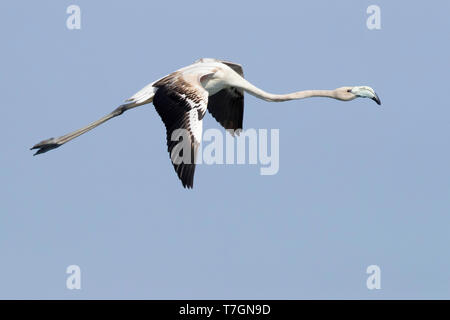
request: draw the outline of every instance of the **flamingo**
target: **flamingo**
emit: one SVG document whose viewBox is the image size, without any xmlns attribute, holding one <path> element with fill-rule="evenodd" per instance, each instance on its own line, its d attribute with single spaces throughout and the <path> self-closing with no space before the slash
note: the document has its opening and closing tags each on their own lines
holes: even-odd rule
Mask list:
<svg viewBox="0 0 450 320">
<path fill-rule="evenodd" d="M 343 101 L 350 101 L 356 98 L 370 98 L 380 105 L 380 99 L 372 88 L 367 86 L 346 86 L 331 90 L 308 90 L 285 94 L 274 94 L 266 92 L 258 88 L 245 79 L 242 66 L 236 63 L 210 58 L 202 58 L 190 65 L 182 68 L 146 86 L 110 113 L 98 120 L 80 129 L 57 138 L 46 139 L 33 146 L 30 150 L 37 149 L 34 155 L 41 154 L 56 148 L 89 131 L 109 120 L 122 114 L 128 110 L 153 102 L 156 110 L 166 127 L 167 141 L 167 147 L 175 170 L 184 188 L 193 188 L 195 165 L 195 156 L 202 138 L 202 120 L 207 110 L 226 129 L 238 133 L 243 128 L 244 91 L 258 98 L 271 102 L 278 102 L 315 97 L 322 97 L 331 98 Z M 172 141 L 172 134 L 177 129 L 185 129 L 188 133 L 187 138 L 191 148 L 192 161 L 175 161 L 172 152 L 179 141 Z"/>
</svg>

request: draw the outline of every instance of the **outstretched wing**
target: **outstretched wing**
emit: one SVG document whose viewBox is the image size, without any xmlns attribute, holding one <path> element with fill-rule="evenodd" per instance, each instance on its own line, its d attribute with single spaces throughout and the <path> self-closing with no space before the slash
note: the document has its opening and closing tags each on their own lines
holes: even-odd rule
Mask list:
<svg viewBox="0 0 450 320">
<path fill-rule="evenodd" d="M 197 151 L 202 137 L 202 120 L 206 112 L 208 101 L 208 93 L 200 84 L 197 74 L 195 79 L 184 79 L 181 74 L 175 73 L 163 78 L 152 85 L 157 89 L 152 102 L 165 125 L 167 134 L 167 144 L 170 157 L 175 170 L 184 187 L 192 188 L 195 170 L 195 164 Z"/>
<path fill-rule="evenodd" d="M 233 87 L 228 87 L 209 97 L 208 106 L 208 110 L 215 119 L 226 129 L 231 129 L 235 130 L 242 129 L 243 123 L 244 101 L 244 90 Z M 226 61 L 216 60 L 228 66 L 241 76 L 244 77 L 243 70 L 241 65 Z"/>
</svg>

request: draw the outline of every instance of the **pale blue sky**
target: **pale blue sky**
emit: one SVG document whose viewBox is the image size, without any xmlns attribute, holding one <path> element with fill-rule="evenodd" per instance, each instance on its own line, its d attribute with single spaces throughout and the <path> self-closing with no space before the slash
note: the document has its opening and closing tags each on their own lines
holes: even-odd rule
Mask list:
<svg viewBox="0 0 450 320">
<path fill-rule="evenodd" d="M 0 298 L 310 298 L 450 298 L 450 175 L 448 79 L 450 49 L 448 41 L 450 3 L 445 1 L 260 1 L 256 2 L 179 1 L 1 1 L 0 35 L 2 39 L 0 85 L 2 96 L 0 170 Z M 256 165 L 197 167 L 194 190 L 184 190 L 176 177 L 166 152 L 164 127 L 152 105 L 133 110 L 62 147 L 35 158 L 27 148 L 43 139 L 64 134 L 104 115 L 148 83 L 201 57 L 215 57 L 242 63 L 247 79 L 265 90 L 280 93 L 308 89 L 330 89 L 345 85 L 369 85 L 375 88 L 383 103 L 381 107 L 369 100 L 360 99 L 346 103 L 324 99 L 285 102 L 281 104 L 268 103 L 246 95 L 244 128 L 280 129 L 280 172 L 273 176 L 261 176 Z M 67 265 L 78 264 L 82 271 L 82 290 L 69 291 L 65 286 Z M 366 287 L 366 267 L 374 263 L 382 267 L 381 290 L 369 291 Z M 382 30 L 371 31 L 366 28 L 366 9 L 371 3 L 381 6 Z M 70 31 L 66 27 L 66 8 L 72 3 L 82 7 L 81 30 Z M 220 127 L 210 115 L 205 116 L 204 128 Z"/>
</svg>

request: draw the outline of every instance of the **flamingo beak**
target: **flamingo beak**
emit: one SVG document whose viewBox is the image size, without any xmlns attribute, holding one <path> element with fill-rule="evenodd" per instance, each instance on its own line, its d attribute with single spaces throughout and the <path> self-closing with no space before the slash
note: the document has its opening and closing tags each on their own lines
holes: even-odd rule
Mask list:
<svg viewBox="0 0 450 320">
<path fill-rule="evenodd" d="M 379 105 L 381 105 L 381 101 L 377 94 L 374 92 L 374 97 L 370 98 L 374 101 Z"/>
<path fill-rule="evenodd" d="M 358 97 L 365 98 L 369 98 L 376 102 L 379 105 L 381 105 L 381 100 L 372 88 L 367 86 L 356 86 L 358 87 L 354 87 L 349 91 Z"/>
</svg>

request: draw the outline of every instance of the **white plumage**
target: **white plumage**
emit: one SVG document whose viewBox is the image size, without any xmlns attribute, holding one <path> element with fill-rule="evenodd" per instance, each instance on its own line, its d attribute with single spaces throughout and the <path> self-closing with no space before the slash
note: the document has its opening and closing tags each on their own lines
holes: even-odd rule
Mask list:
<svg viewBox="0 0 450 320">
<path fill-rule="evenodd" d="M 193 64 L 180 69 L 160 79 L 149 84 L 128 99 L 111 113 L 87 126 L 58 138 L 50 138 L 35 145 L 30 149 L 37 149 L 35 155 L 43 153 L 56 148 L 130 109 L 153 102 L 157 111 L 166 127 L 167 135 L 167 147 L 176 172 L 184 187 L 192 188 L 195 169 L 195 158 L 198 147 L 202 139 L 202 120 L 207 110 L 225 129 L 234 130 L 242 129 L 244 105 L 244 91 L 267 101 L 276 102 L 313 97 L 325 97 L 345 101 L 349 101 L 359 97 L 371 98 L 380 105 L 380 100 L 372 88 L 365 86 L 342 87 L 332 90 L 309 90 L 280 95 L 268 93 L 256 87 L 245 79 L 241 65 L 235 63 L 209 58 L 204 58 L 198 60 Z M 179 141 L 173 141 L 172 134 L 183 128 L 187 133 L 186 138 L 190 144 L 192 158 L 187 160 L 179 154 L 172 154 Z"/>
</svg>

